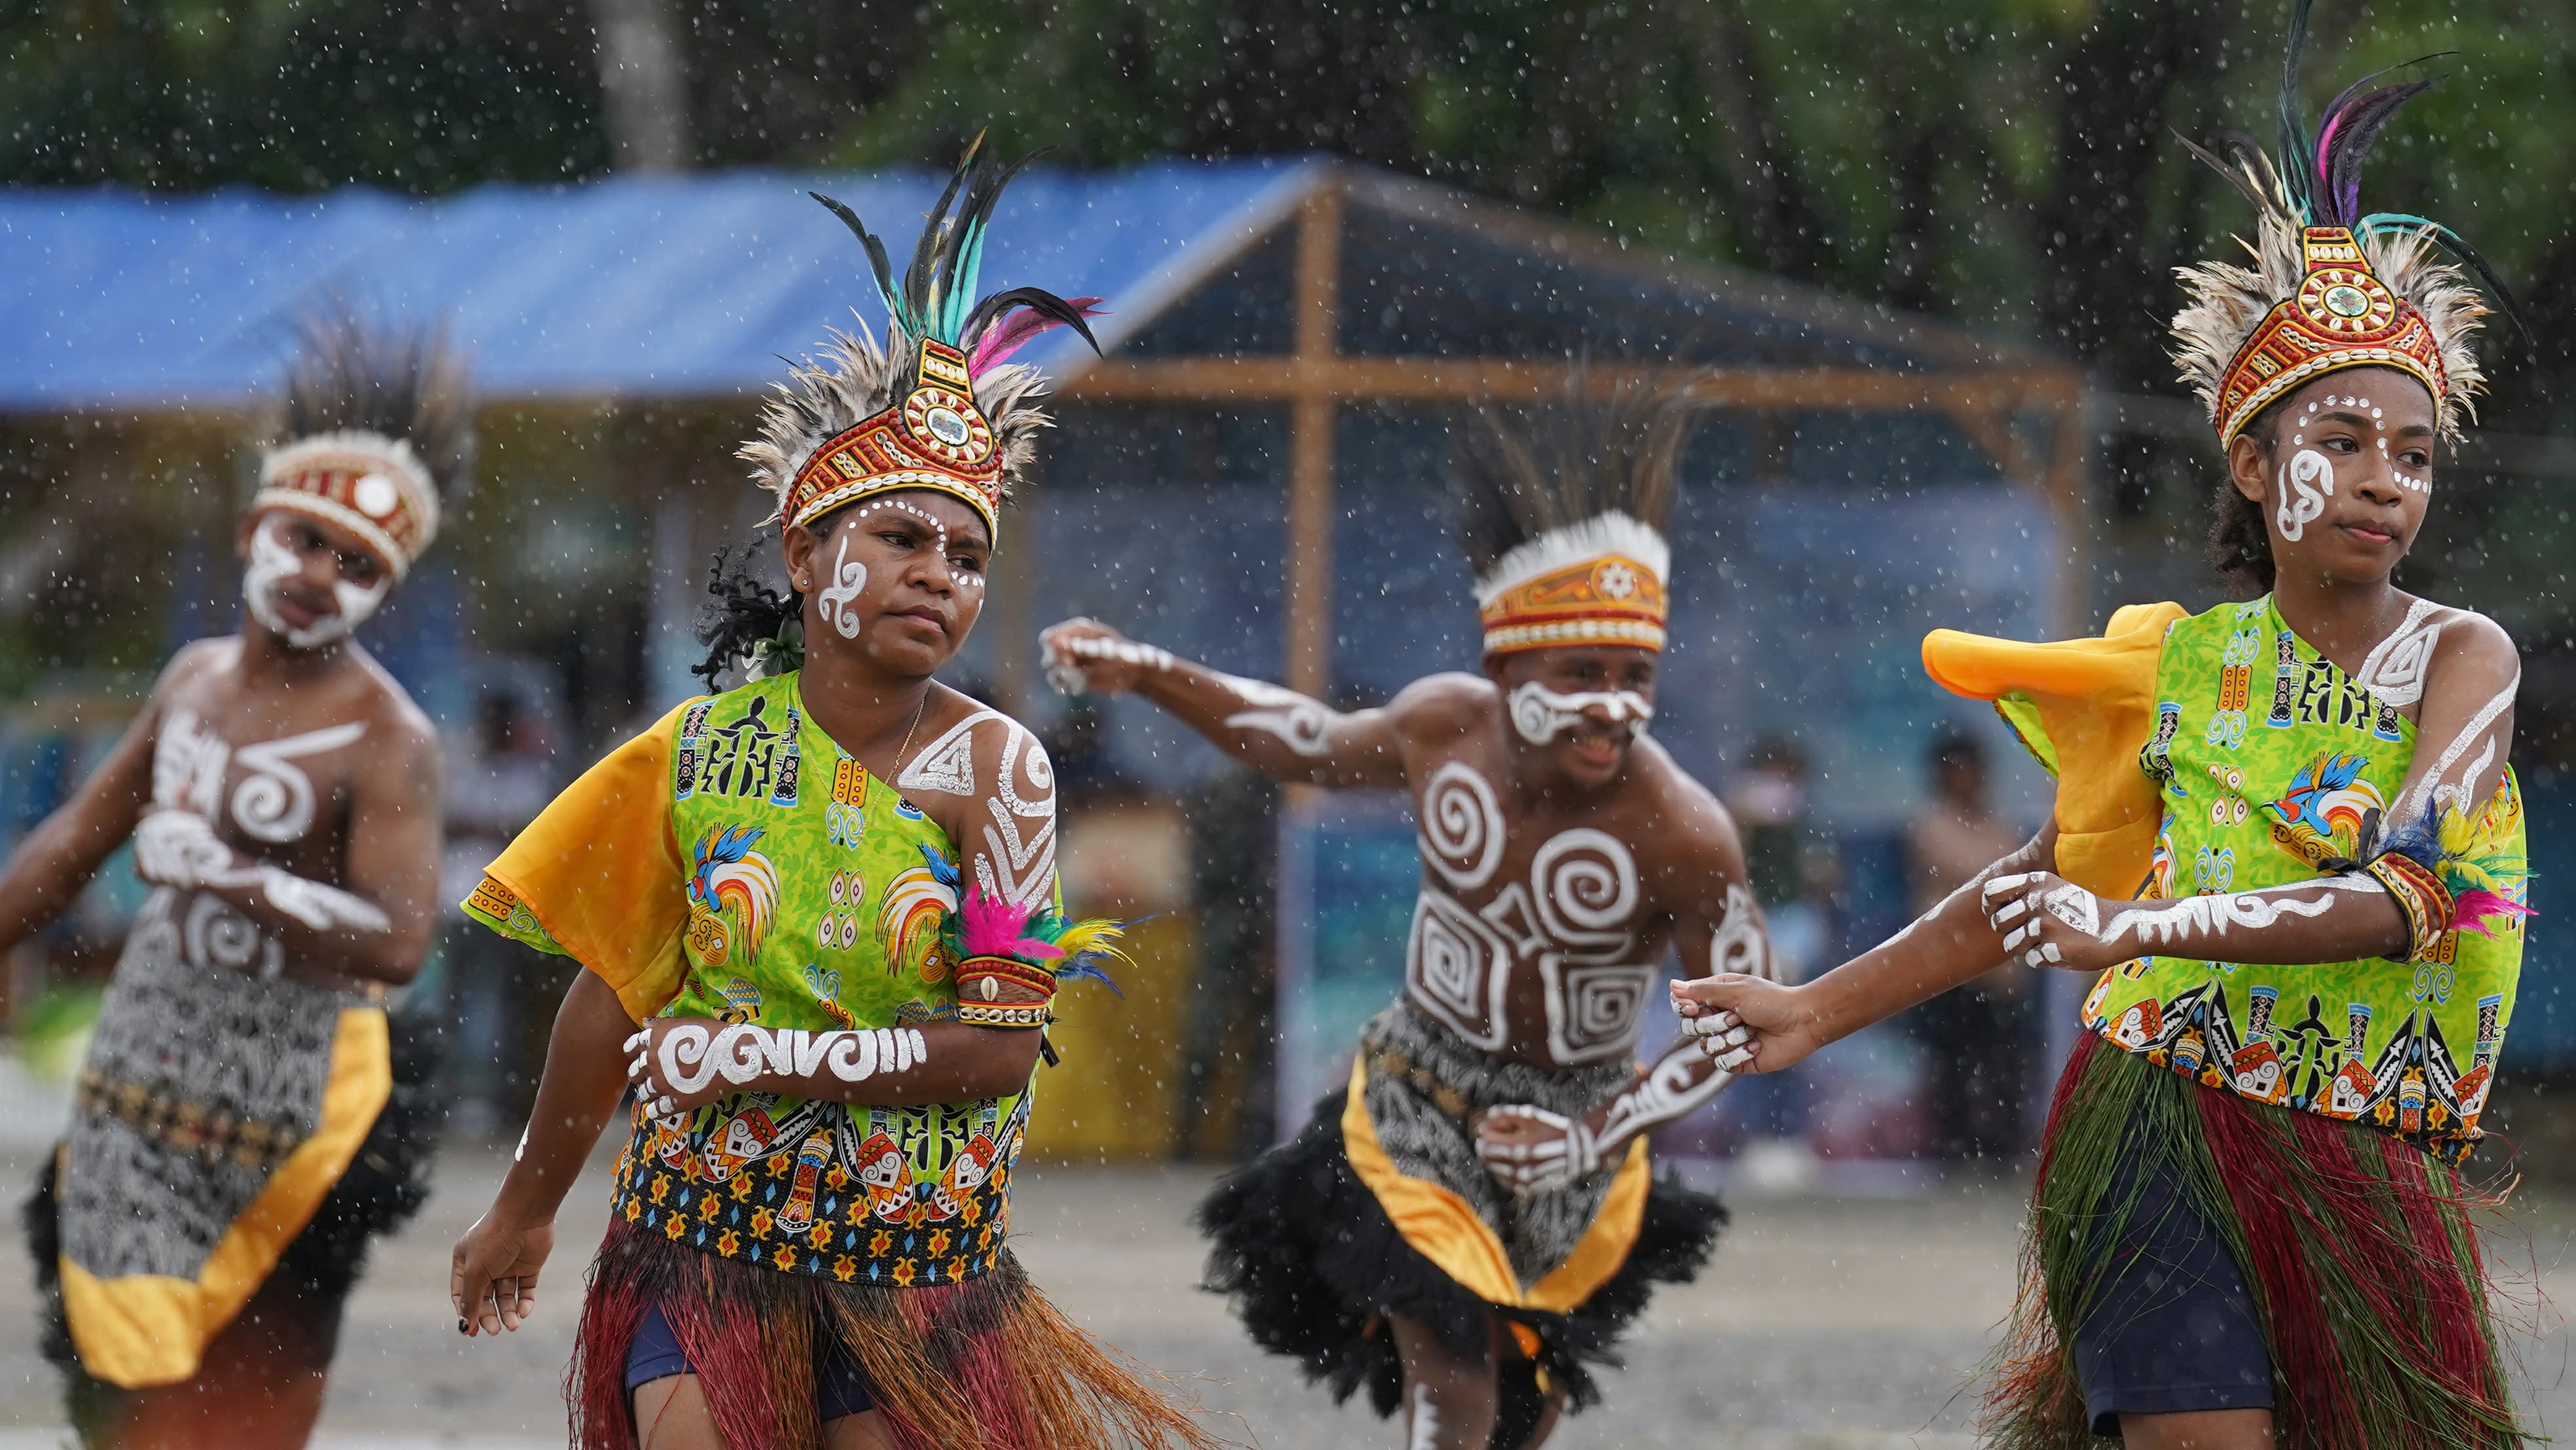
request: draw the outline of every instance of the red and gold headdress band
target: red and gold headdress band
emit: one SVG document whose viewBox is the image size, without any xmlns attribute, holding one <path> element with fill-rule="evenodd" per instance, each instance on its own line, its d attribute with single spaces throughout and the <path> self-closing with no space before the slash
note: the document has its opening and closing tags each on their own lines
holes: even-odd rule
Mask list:
<svg viewBox="0 0 2576 1450">
<path fill-rule="evenodd" d="M 254 509 L 288 509 L 328 521 L 358 536 L 399 581 L 435 538 L 440 522 L 438 495 L 429 470 L 406 441 L 363 430 L 345 430 L 304 438 L 268 452 L 263 458 L 260 487 L 251 504 Z"/>
<path fill-rule="evenodd" d="M 2477 272 L 2494 298 L 2511 306 L 2502 286 L 2472 247 L 2444 226 L 2414 215 L 2363 212 L 2358 198 L 2361 161 L 2395 113 L 2439 77 L 2373 87 L 2366 81 L 2345 91 L 2324 110 L 2312 143 L 2302 122 L 2297 81 L 2312 0 L 2294 0 L 2282 81 L 2279 163 L 2246 137 L 2230 137 L 2222 156 L 2185 142 L 2253 202 L 2259 218 L 2250 267 L 2218 262 L 2177 270 L 2189 303 L 2173 321 L 2177 370 L 2207 407 L 2222 446 L 2230 444 L 2264 409 L 2315 378 L 2355 367 L 2390 367 L 2418 379 L 2433 398 L 2440 433 L 2454 439 L 2484 380 L 2472 341 L 2488 306 L 2459 266 L 2438 255 L 2446 251 Z"/>
<path fill-rule="evenodd" d="M 930 489 L 958 498 L 977 511 L 992 538 L 998 538 L 998 511 L 1004 495 L 1002 454 L 993 431 L 974 400 L 965 355 L 942 343 L 923 340 L 913 387 L 904 399 L 824 442 L 798 470 L 781 503 L 781 517 L 787 525 L 800 525 L 869 495 L 903 489 Z"/>
<path fill-rule="evenodd" d="M 1657 530 L 1615 511 L 1547 533 L 1515 547 L 1477 582 L 1485 654 L 1592 645 L 1628 646 L 1660 651 L 1665 642 L 1670 549 Z"/>
<path fill-rule="evenodd" d="M 2344 227 L 2309 227 L 2300 230 L 2303 279 L 2297 291 L 2274 305 L 2235 353 L 2220 384 L 2213 420 L 2224 447 L 2265 407 L 2316 377 L 2342 369 L 2367 366 L 2394 367 L 2419 379 L 2437 402 L 2451 396 L 2441 349 L 2423 313 L 2385 286 L 2372 271 L 2354 234 Z"/>
<path fill-rule="evenodd" d="M 997 543 L 999 512 L 1048 419 L 1033 407 L 1045 381 L 1034 369 L 1008 361 L 1025 343 L 1056 326 L 1071 326 L 1097 347 L 1086 321 L 1099 298 L 1064 299 L 1034 287 L 1017 287 L 978 300 L 976 290 L 987 225 L 1002 191 L 1019 168 L 980 157 L 980 140 L 968 150 L 927 222 L 899 286 L 884 246 L 846 205 L 815 193 L 862 241 L 889 318 L 883 345 L 868 335 L 837 335 L 823 362 L 799 365 L 762 416 L 762 434 L 739 452 L 779 501 L 777 521 L 797 527 L 876 494 L 917 488 L 943 493 L 969 505 Z"/>
</svg>

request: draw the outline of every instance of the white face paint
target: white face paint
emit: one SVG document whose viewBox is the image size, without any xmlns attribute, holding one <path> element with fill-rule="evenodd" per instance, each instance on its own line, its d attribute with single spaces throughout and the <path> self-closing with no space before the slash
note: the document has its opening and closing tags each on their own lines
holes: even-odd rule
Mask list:
<svg viewBox="0 0 2576 1450">
<path fill-rule="evenodd" d="M 863 623 L 854 604 L 868 581 L 864 563 L 848 559 L 850 528 L 839 530 L 832 581 L 819 592 L 816 611 L 844 639 L 856 639 Z"/>
<path fill-rule="evenodd" d="M 1643 695 L 1635 691 L 1589 692 L 1569 695 L 1557 694 L 1538 681 L 1527 681 L 1512 690 L 1508 709 L 1515 729 L 1531 745 L 1545 746 L 1564 733 L 1587 723 L 1587 719 L 1604 718 L 1613 725 L 1636 721 L 1631 737 L 1644 732 L 1655 711 Z M 1599 709 L 1604 717 L 1589 717 L 1586 712 Z"/>
<path fill-rule="evenodd" d="M 253 618 L 293 649 L 310 650 L 344 639 L 368 618 L 391 593 L 391 575 L 381 573 L 373 585 L 361 587 L 339 579 L 332 586 L 335 610 L 298 629 L 287 625 L 278 600 L 286 581 L 302 571 L 303 561 L 284 537 L 284 522 L 272 514 L 252 533 L 251 558 L 244 572 L 244 597 Z"/>
<path fill-rule="evenodd" d="M 2306 524 L 2322 516 L 2326 499 L 2334 493 L 2333 463 L 2323 452 L 2301 447 L 2277 474 L 2276 523 L 2282 538 L 2293 543 L 2302 539 Z"/>
</svg>

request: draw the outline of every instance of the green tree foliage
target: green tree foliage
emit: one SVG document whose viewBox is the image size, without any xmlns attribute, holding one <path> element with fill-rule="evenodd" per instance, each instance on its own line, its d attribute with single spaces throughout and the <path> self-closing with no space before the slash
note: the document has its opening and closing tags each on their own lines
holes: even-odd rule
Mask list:
<svg viewBox="0 0 2576 1450">
<path fill-rule="evenodd" d="M 2232 127 L 2268 137 L 2286 0 L 1575 0 L 1430 0 L 1352 5 L 1305 0 L 962 0 L 949 6 L 917 69 L 829 154 L 850 164 L 936 158 L 988 123 L 1006 147 L 1048 145 L 1075 164 L 1110 164 L 1164 153 L 1216 157 L 1308 150 L 1373 161 L 1594 222 L 1654 248 L 1738 263 L 2059 343 L 2127 387 L 2169 387 L 2158 333 L 2175 302 L 2171 267 L 2209 253 L 2248 221 L 2231 191 L 2190 162 L 2172 132 L 2207 140 Z M 2569 0 L 2459 14 L 2427 0 L 2325 1 L 2308 69 L 2312 106 L 2357 73 L 2441 49 L 2453 81 L 2418 103 L 2387 141 L 2375 192 L 2391 206 L 2450 218 L 2517 276 L 2576 274 L 2568 239 L 2572 149 L 2549 141 L 2576 131 Z"/>
</svg>

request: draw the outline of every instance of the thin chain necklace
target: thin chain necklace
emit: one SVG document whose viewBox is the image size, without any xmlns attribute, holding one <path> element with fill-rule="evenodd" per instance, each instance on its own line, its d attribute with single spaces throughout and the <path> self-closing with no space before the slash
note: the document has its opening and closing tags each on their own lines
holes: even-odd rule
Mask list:
<svg viewBox="0 0 2576 1450">
<path fill-rule="evenodd" d="M 901 770 L 926 707 L 928 691 L 926 686 L 921 699 L 917 704 L 904 738 L 893 761 L 892 768 L 885 778 L 891 782 L 895 774 Z"/>
</svg>

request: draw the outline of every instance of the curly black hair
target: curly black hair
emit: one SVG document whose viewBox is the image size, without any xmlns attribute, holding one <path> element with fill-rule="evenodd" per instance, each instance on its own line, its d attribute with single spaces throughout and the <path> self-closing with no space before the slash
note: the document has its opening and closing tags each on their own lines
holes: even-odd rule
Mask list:
<svg viewBox="0 0 2576 1450">
<path fill-rule="evenodd" d="M 2225 585 L 2239 599 L 2254 599 L 2272 590 L 2277 572 L 2262 504 L 2244 496 L 2224 475 L 2213 497 L 2205 557 Z M 2279 425 L 2286 399 L 2269 406 L 2248 422 L 2240 435 L 2255 441 L 2269 464 L 2277 448 Z"/>
<path fill-rule="evenodd" d="M 792 589 L 784 592 L 771 588 L 754 569 L 762 544 L 775 535 L 757 532 L 739 549 L 722 549 L 712 556 L 708 589 L 713 601 L 701 610 L 693 633 L 708 650 L 702 661 L 690 669 L 714 690 L 719 675 L 744 663 L 760 642 L 775 639 L 789 620 L 802 618 L 803 596 Z"/>
</svg>

